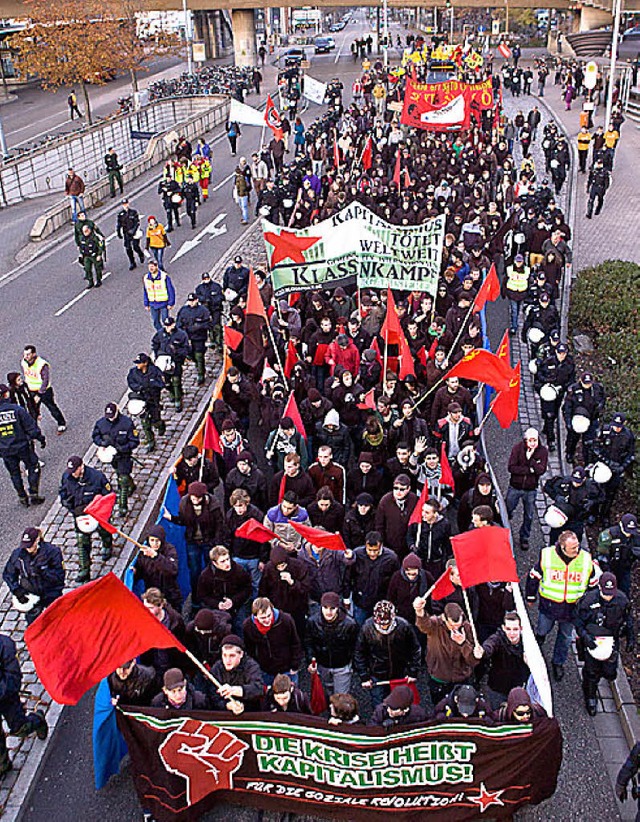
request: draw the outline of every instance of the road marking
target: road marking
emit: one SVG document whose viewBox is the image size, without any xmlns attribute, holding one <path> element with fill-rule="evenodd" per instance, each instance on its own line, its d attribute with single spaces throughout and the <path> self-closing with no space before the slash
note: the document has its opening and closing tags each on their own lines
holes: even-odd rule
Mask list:
<svg viewBox="0 0 640 822">
<path fill-rule="evenodd" d="M 340 57 L 346 41 L 347 37 L 347 33 L 345 32 L 339 49 L 335 57 L 334 63 L 338 63 Z"/>
<path fill-rule="evenodd" d="M 85 288 L 81 293 L 77 295 L 54 314 L 55 317 L 59 317 L 74 305 L 87 294 L 95 289 L 91 289 Z M 110 276 L 112 272 L 108 271 L 103 274 L 102 281 L 103 283 Z"/>
<path fill-rule="evenodd" d="M 199 245 L 202 240 L 208 235 L 215 237 L 226 233 L 227 229 L 226 225 L 221 226 L 217 225 L 226 218 L 226 213 L 222 213 L 218 215 L 194 237 L 185 241 L 178 251 L 173 257 L 171 261 L 173 263 L 178 259 L 186 254 L 191 250 Z"/>
</svg>

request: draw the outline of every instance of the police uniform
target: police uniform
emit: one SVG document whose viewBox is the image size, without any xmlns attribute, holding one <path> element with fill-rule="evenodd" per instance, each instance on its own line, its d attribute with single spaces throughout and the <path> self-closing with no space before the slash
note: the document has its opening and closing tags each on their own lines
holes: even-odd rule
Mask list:
<svg viewBox="0 0 640 822">
<path fill-rule="evenodd" d="M 186 202 L 186 214 L 190 217 L 192 228 L 196 229 L 196 217 L 198 206 L 200 202 L 200 189 L 198 185 L 194 180 L 192 173 L 187 173 L 185 182 L 182 187 L 182 192 Z"/>
<path fill-rule="evenodd" d="M 239 295 L 246 296 L 248 290 L 249 278 L 249 270 L 246 266 L 242 264 L 242 259 L 239 255 L 234 258 L 234 264 L 227 267 L 224 273 L 222 289 L 224 293 L 229 289 L 235 292 Z"/>
<path fill-rule="evenodd" d="M 171 367 L 163 372 L 165 383 L 171 394 L 176 410 L 181 411 L 183 395 L 182 378 L 184 361 L 189 355 L 190 350 L 189 339 L 185 331 L 177 328 L 175 318 L 167 317 L 163 324 L 163 329 L 155 334 L 152 340 L 152 349 L 155 356 L 162 355 L 171 357 Z"/>
<path fill-rule="evenodd" d="M 62 595 L 65 581 L 65 575 L 61 551 L 57 546 L 40 539 L 40 531 L 36 528 L 27 528 L 23 533 L 20 546 L 11 553 L 2 575 L 12 595 L 22 604 L 28 603 L 28 594 L 36 595 L 39 599 L 25 614 L 27 624 L 31 624 L 49 604 Z M 31 550 L 37 541 L 38 545 L 35 553 Z"/>
<path fill-rule="evenodd" d="M 83 463 L 81 457 L 73 456 L 67 461 L 67 468 L 62 476 L 59 492 L 61 505 L 74 515 L 76 536 L 79 555 L 79 571 L 76 577 L 76 581 L 82 583 L 90 579 L 90 556 L 92 537 L 90 533 L 83 532 L 79 529 L 77 518 L 83 515 L 86 507 L 96 495 L 103 496 L 111 492 L 111 486 L 103 472 L 84 464 L 82 474 L 77 478 L 72 475 Z M 101 558 L 106 561 L 111 557 L 112 545 L 112 534 L 99 525 L 97 530 L 102 542 Z"/>
<path fill-rule="evenodd" d="M 44 498 L 39 496 L 40 470 L 39 462 L 33 447 L 33 440 L 38 440 L 44 448 L 46 440 L 37 423 L 25 409 L 9 400 L 9 387 L 0 385 L 0 454 L 21 503 L 26 506 L 44 502 Z M 22 463 L 26 466 L 28 481 L 29 497 L 25 491 L 20 465 Z"/>
<path fill-rule="evenodd" d="M 167 226 L 166 231 L 169 232 L 173 231 L 173 224 L 175 219 L 176 226 L 180 227 L 180 216 L 179 211 L 182 200 L 181 187 L 174 179 L 166 178 L 160 181 L 157 191 L 162 197 L 163 205 L 167 218 Z"/>
<path fill-rule="evenodd" d="M 563 405 L 563 414 L 567 428 L 566 451 L 567 460 L 574 461 L 577 446 L 582 438 L 583 458 L 586 465 L 590 462 L 590 447 L 597 433 L 599 417 L 605 405 L 605 394 L 603 386 L 599 383 L 595 382 L 590 374 L 584 373 L 580 380 L 569 387 Z M 572 426 L 572 417 L 579 414 L 588 417 L 591 424 L 585 433 L 576 433 Z"/>
<path fill-rule="evenodd" d="M 131 476 L 133 465 L 132 452 L 138 447 L 140 440 L 131 418 L 120 413 L 115 403 L 108 403 L 105 409 L 105 416 L 96 421 L 92 434 L 92 440 L 98 447 L 112 447 L 116 449 L 116 454 L 113 458 L 112 464 L 117 476 L 119 513 L 123 516 L 127 514 L 128 508 L 128 497 L 135 489 L 135 485 Z"/>
<path fill-rule="evenodd" d="M 191 357 L 195 363 L 198 373 L 197 384 L 202 385 L 205 380 L 205 359 L 206 343 L 209 331 L 212 325 L 211 315 L 207 308 L 199 303 L 197 294 L 193 292 L 188 295 L 186 304 L 180 308 L 177 317 L 177 327 L 186 332 L 191 346 Z"/>
<path fill-rule="evenodd" d="M 209 311 L 211 316 L 212 326 L 209 332 L 210 346 L 221 348 L 223 339 L 222 324 L 222 310 L 224 298 L 222 288 L 219 282 L 212 280 L 208 272 L 202 274 L 202 282 L 196 287 L 195 292 L 199 300 Z"/>
<path fill-rule="evenodd" d="M 618 590 L 614 573 L 607 572 L 602 574 L 597 588 L 587 592 L 577 604 L 575 622 L 576 631 L 585 648 L 582 676 L 582 683 L 587 711 L 592 717 L 597 711 L 597 689 L 600 679 L 604 678 L 610 682 L 616 679 L 619 654 L 619 642 L 622 635 L 626 636 L 626 646 L 628 651 L 632 651 L 635 646 L 633 619 L 628 598 L 624 593 Z M 613 637 L 613 648 L 610 656 L 605 659 L 596 659 L 591 652 L 597 648 L 596 637 Z M 604 596 L 611 597 L 608 601 Z"/>
<path fill-rule="evenodd" d="M 597 482 L 587 478 L 585 469 L 581 466 L 577 466 L 570 476 L 555 476 L 545 482 L 543 490 L 558 506 L 568 517 L 567 522 L 562 527 L 552 528 L 550 532 L 550 540 L 555 541 L 563 530 L 572 530 L 580 541 L 584 533 L 585 523 L 594 521 L 599 507 L 604 498 L 604 494 Z"/>
<path fill-rule="evenodd" d="M 622 482 L 626 470 L 633 464 L 635 457 L 635 437 L 632 431 L 625 426 L 626 416 L 621 413 L 616 413 L 610 423 L 604 425 L 593 444 L 593 452 L 595 457 L 606 464 L 612 471 L 611 479 L 603 485 L 605 500 L 602 507 L 601 514 L 603 521 L 608 521 L 615 496 Z"/>
<path fill-rule="evenodd" d="M 132 270 L 136 268 L 134 252 L 138 254 L 140 262 L 144 263 L 144 255 L 140 246 L 141 235 L 139 214 L 134 208 L 122 208 L 117 215 L 117 220 L 116 229 L 118 237 L 124 241 L 124 247 L 130 263 L 129 269 Z M 121 201 L 123 205 L 128 204 L 128 200 L 126 198 Z"/>
<path fill-rule="evenodd" d="M 633 514 L 627 513 L 622 516 L 619 523 L 606 529 L 600 533 L 597 546 L 598 560 L 602 566 L 615 574 L 620 590 L 628 596 L 630 595 L 631 579 L 631 571 L 634 564 L 640 557 L 640 534 L 638 530 L 637 518 Z"/>
<path fill-rule="evenodd" d="M 556 428 L 556 422 L 565 393 L 568 388 L 575 380 L 575 365 L 572 357 L 568 354 L 562 362 L 558 357 L 557 353 L 567 352 L 567 345 L 559 343 L 554 353 L 544 359 L 537 369 L 534 380 L 534 388 L 539 394 L 543 385 L 551 385 L 556 389 L 557 395 L 554 400 L 546 400 L 540 397 L 541 413 L 543 420 L 543 430 L 550 450 L 555 450 Z"/>
<path fill-rule="evenodd" d="M 127 376 L 127 383 L 133 395 L 145 401 L 145 408 L 141 416 L 142 427 L 146 438 L 146 449 L 149 454 L 155 449 L 155 442 L 154 427 L 161 436 L 165 434 L 166 426 L 161 415 L 161 393 L 165 385 L 163 374 L 158 367 L 151 363 L 148 355 L 143 353 L 138 355 L 134 361 L 135 365 L 129 372 Z M 141 370 L 135 366 L 139 364 L 146 364 L 146 370 Z"/>
<path fill-rule="evenodd" d="M 83 266 L 88 288 L 94 288 L 94 283 L 93 273 L 95 269 L 95 286 L 100 287 L 102 283 L 103 272 L 104 268 L 105 246 L 104 238 L 92 231 L 89 235 L 82 234 L 81 238 L 78 243 L 79 255 L 80 261 Z"/>
</svg>

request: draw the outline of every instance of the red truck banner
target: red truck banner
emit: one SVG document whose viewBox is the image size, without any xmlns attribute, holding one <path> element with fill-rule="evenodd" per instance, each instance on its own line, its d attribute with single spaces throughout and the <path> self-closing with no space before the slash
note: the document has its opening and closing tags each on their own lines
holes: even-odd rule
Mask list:
<svg viewBox="0 0 640 822">
<path fill-rule="evenodd" d="M 488 726 L 472 720 L 409 726 L 389 731 L 357 725 L 329 726 L 324 720 L 297 715 L 251 714 L 239 720 L 226 713 L 192 712 L 186 714 L 158 709 L 124 709 L 118 710 L 118 723 L 128 746 L 135 784 L 142 806 L 160 822 L 194 822 L 217 803 L 228 802 L 269 810 L 369 822 L 397 819 L 401 822 L 422 820 L 427 810 L 431 819 L 453 822 L 482 818 L 510 818 L 523 805 L 539 803 L 554 793 L 562 756 L 562 737 L 556 720 L 542 717 L 533 726 Z"/>
<path fill-rule="evenodd" d="M 480 111 L 492 109 L 494 103 L 491 79 L 479 83 L 469 84 L 454 80 L 434 84 L 416 83 L 407 79 L 401 122 L 406 125 L 422 129 L 438 131 L 449 131 L 462 130 L 469 127 L 472 114 L 477 116 Z"/>
</svg>

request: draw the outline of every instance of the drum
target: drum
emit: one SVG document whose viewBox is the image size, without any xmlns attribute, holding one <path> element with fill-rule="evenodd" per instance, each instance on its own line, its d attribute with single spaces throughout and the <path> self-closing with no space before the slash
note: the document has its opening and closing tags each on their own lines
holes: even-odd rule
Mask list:
<svg viewBox="0 0 640 822">
<path fill-rule="evenodd" d="M 611 636 L 603 636 L 601 637 L 595 637 L 596 648 L 592 649 L 587 649 L 591 656 L 597 660 L 602 661 L 606 661 L 612 656 L 614 649 L 614 638 Z"/>
<path fill-rule="evenodd" d="M 100 461 L 105 464 L 109 464 L 113 462 L 113 460 L 117 454 L 117 450 L 112 446 L 99 446 L 97 449 L 97 456 Z"/>
<path fill-rule="evenodd" d="M 568 519 L 567 515 L 556 505 L 550 505 L 545 513 L 544 518 L 546 524 L 553 528 L 562 528 L 566 523 Z"/>
<path fill-rule="evenodd" d="M 613 473 L 609 466 L 605 462 L 597 461 L 592 468 L 592 479 L 599 484 L 606 484 L 611 480 Z"/>
<path fill-rule="evenodd" d="M 555 386 L 549 383 L 545 383 L 541 388 L 539 393 L 542 400 L 548 402 L 553 402 L 557 400 L 558 396 L 558 392 Z"/>
<path fill-rule="evenodd" d="M 543 330 L 539 328 L 534 326 L 529 329 L 527 333 L 527 337 L 530 343 L 536 345 L 541 342 L 545 338 L 545 334 Z"/>
<path fill-rule="evenodd" d="M 90 534 L 97 530 L 99 523 L 94 517 L 84 514 L 76 517 L 76 524 L 81 533 Z"/>
<path fill-rule="evenodd" d="M 572 418 L 571 422 L 571 426 L 574 432 L 579 434 L 583 434 L 587 432 L 591 424 L 591 420 L 587 416 L 580 414 L 575 414 Z"/>
<path fill-rule="evenodd" d="M 130 415 L 134 416 L 138 416 L 142 414 L 145 410 L 146 406 L 146 402 L 140 398 L 133 397 L 128 400 L 127 408 Z"/>
</svg>

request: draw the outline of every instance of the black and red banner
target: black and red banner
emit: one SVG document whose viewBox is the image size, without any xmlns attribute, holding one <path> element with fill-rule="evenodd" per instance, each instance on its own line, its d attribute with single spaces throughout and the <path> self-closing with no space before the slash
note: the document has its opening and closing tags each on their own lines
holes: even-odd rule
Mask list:
<svg viewBox="0 0 640 822">
<path fill-rule="evenodd" d="M 160 822 L 191 822 L 222 801 L 265 809 L 329 817 L 341 820 L 422 820 L 427 810 L 431 818 L 451 822 L 481 818 L 510 818 L 522 805 L 539 803 L 554 793 L 562 756 L 562 737 L 556 720 L 543 717 L 532 726 L 501 725 L 492 727 L 471 721 L 413 726 L 390 732 L 358 725 L 333 727 L 322 720 L 294 715 L 252 714 L 238 720 L 225 713 L 195 712 L 184 714 L 162 710 L 124 708 L 118 711 L 118 723 L 128 745 L 135 784 L 142 806 Z"/>
<path fill-rule="evenodd" d="M 422 129 L 438 131 L 455 131 L 469 128 L 471 115 L 477 120 L 480 112 L 493 109 L 494 101 L 491 79 L 476 83 L 470 84 L 455 80 L 436 83 L 418 83 L 407 79 L 401 122 L 406 125 Z"/>
</svg>

